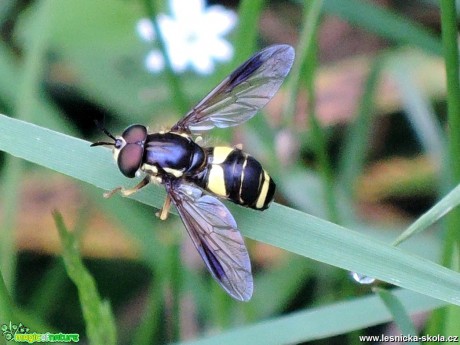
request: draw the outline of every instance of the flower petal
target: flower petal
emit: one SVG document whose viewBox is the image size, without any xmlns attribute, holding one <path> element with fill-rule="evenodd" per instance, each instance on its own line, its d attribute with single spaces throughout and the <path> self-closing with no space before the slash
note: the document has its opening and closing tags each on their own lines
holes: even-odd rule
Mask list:
<svg viewBox="0 0 460 345">
<path fill-rule="evenodd" d="M 172 65 L 172 69 L 176 72 L 183 72 L 186 68 L 188 64 L 190 59 L 189 46 L 186 41 L 181 42 L 169 42 L 168 47 L 168 52 L 170 60 Z"/>
<path fill-rule="evenodd" d="M 212 43 L 213 50 L 211 52 L 212 57 L 219 61 L 228 61 L 232 58 L 233 54 L 233 48 L 231 44 L 227 41 L 223 39 L 215 39 Z"/>
<path fill-rule="evenodd" d="M 148 42 L 154 41 L 155 37 L 155 32 L 151 21 L 147 18 L 142 18 L 137 22 L 136 26 L 136 30 L 139 36 L 144 40 Z"/>
<path fill-rule="evenodd" d="M 236 13 L 219 5 L 215 5 L 205 8 L 205 0 L 170 0 L 171 16 L 163 14 L 158 15 L 158 21 L 172 67 L 175 72 L 182 72 L 189 66 L 199 73 L 211 73 L 214 69 L 214 60 L 225 61 L 230 59 L 233 54 L 233 49 L 230 43 L 221 37 L 234 28 L 237 18 Z M 157 49 L 149 53 L 145 60 L 146 67 L 149 71 L 156 72 L 164 69 L 165 60 Z M 155 33 L 151 22 L 147 19 L 141 19 L 137 26 L 137 30 L 142 39 L 149 41 L 155 40 Z"/>
<path fill-rule="evenodd" d="M 157 50 L 153 50 L 148 53 L 148 54 L 145 59 L 144 63 L 147 70 L 151 72 L 155 73 L 159 72 L 164 69 L 164 61 L 163 57 L 159 51 Z"/>
<path fill-rule="evenodd" d="M 191 56 L 191 63 L 193 67 L 194 67 L 196 71 L 202 74 L 209 74 L 214 71 L 214 65 L 211 59 L 209 54 L 204 54 L 197 49 L 195 49 Z"/>
<path fill-rule="evenodd" d="M 170 6 L 173 17 L 180 23 L 189 27 L 192 28 L 195 21 L 200 20 L 200 18 L 203 14 L 205 9 L 205 5 L 204 0 L 170 0 Z"/>
<path fill-rule="evenodd" d="M 225 9 L 223 6 L 215 5 L 208 8 L 204 14 L 202 19 L 208 29 L 213 32 L 215 36 L 221 36 L 226 34 L 232 30 L 235 26 L 237 21 L 237 16 L 234 11 Z"/>
</svg>

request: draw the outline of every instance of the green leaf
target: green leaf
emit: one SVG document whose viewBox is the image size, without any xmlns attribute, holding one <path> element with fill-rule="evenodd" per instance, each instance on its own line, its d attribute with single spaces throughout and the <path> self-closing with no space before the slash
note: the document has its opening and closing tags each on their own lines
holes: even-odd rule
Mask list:
<svg viewBox="0 0 460 345">
<path fill-rule="evenodd" d="M 368 327 L 392 320 L 392 316 L 376 295 L 357 298 L 351 301 L 345 301 L 332 305 L 315 308 L 280 317 L 273 320 L 263 321 L 256 324 L 231 330 L 218 335 L 194 341 L 181 343 L 181 345 L 242 344 L 261 344 L 268 345 L 296 343 L 315 340 L 342 334 L 359 328 Z M 417 294 L 408 291 L 398 290 L 394 294 L 401 302 L 404 308 L 411 314 L 426 311 L 441 306 L 442 302 Z"/>
<path fill-rule="evenodd" d="M 402 303 L 393 293 L 385 289 L 380 288 L 376 288 L 375 290 L 391 314 L 394 320 L 400 329 L 403 335 L 411 335 L 413 336 L 417 334 L 416 329 L 414 325 Z"/>
<path fill-rule="evenodd" d="M 347 133 L 344 141 L 340 155 L 339 168 L 339 174 L 340 184 L 345 191 L 350 200 L 354 197 L 354 187 L 358 177 L 361 173 L 364 166 L 368 148 L 368 142 L 372 123 L 375 93 L 378 83 L 383 63 L 383 57 L 377 57 L 373 62 L 364 87 L 364 91 L 360 101 L 359 109 L 356 118 L 347 129 Z"/>
<path fill-rule="evenodd" d="M 339 16 L 352 25 L 356 25 L 390 40 L 398 44 L 418 46 L 425 51 L 441 55 L 442 47 L 440 39 L 423 27 L 405 17 L 401 16 L 375 4 L 361 0 L 350 0 L 346 1 L 338 0 L 326 0 L 323 7 L 325 13 Z"/>
<path fill-rule="evenodd" d="M 53 216 L 60 236 L 63 247 L 63 257 L 66 270 L 70 278 L 75 284 L 77 288 L 85 322 L 86 323 L 87 335 L 91 344 L 116 344 L 116 328 L 114 318 L 108 301 L 102 301 L 97 289 L 94 279 L 83 264 L 80 255 L 77 242 L 73 234 L 68 231 L 63 221 L 62 217 L 58 212 L 54 212 Z"/>
<path fill-rule="evenodd" d="M 431 208 L 421 216 L 402 233 L 393 243 L 394 246 L 398 245 L 412 236 L 425 230 L 430 226 L 440 219 L 460 204 L 460 185 L 456 187 L 438 202 Z"/>
<path fill-rule="evenodd" d="M 243 234 L 253 239 L 273 245 L 315 260 L 382 280 L 454 304 L 460 305 L 460 274 L 420 257 L 409 254 L 398 248 L 385 244 L 343 227 L 275 203 L 271 208 L 263 213 L 229 204 L 229 209 L 233 212 Z M 0 149 L 13 155 L 87 182 L 104 189 L 110 189 L 120 185 L 131 185 L 119 172 L 112 161 L 110 151 L 105 148 L 90 148 L 88 142 L 4 116 L 0 116 Z M 132 198 L 160 209 L 164 199 L 164 190 L 159 187 L 151 187 L 136 193 Z"/>
<path fill-rule="evenodd" d="M 3 276 L 0 271 L 0 326 L 8 321 L 17 321 L 14 311 L 14 306 L 7 288 L 3 278 Z"/>
<path fill-rule="evenodd" d="M 264 0 L 244 0 L 240 2 L 238 10 L 238 25 L 235 34 L 235 42 L 238 42 L 235 46 L 235 57 L 249 57 L 256 49 L 256 44 L 258 36 L 258 26 L 253 24 L 258 22 L 260 18 L 264 4 Z M 231 74 L 230 66 L 228 66 L 226 72 Z"/>
<path fill-rule="evenodd" d="M 52 0 L 47 0 L 39 2 L 36 15 L 35 20 L 32 24 L 34 30 L 33 39 L 25 50 L 24 65 L 19 77 L 14 78 L 19 80 L 18 87 L 18 92 L 15 96 L 13 102 L 16 116 L 29 121 L 33 119 L 34 115 L 34 104 L 40 88 L 40 83 L 44 69 L 44 62 L 48 39 L 49 31 L 49 10 L 52 5 Z M 13 234 L 19 215 L 19 187 L 23 172 L 23 162 L 15 159 L 10 156 L 5 160 L 5 169 L 3 173 L 3 195 L 8 198 L 3 200 L 3 221 L 0 231 L 0 264 L 2 268 L 5 281 L 8 286 L 13 286 L 16 265 L 15 238 Z"/>
</svg>

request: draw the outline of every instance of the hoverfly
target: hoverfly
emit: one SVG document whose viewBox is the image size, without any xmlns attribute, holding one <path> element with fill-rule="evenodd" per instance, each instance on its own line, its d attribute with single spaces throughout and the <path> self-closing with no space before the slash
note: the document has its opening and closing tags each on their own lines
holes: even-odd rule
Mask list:
<svg viewBox="0 0 460 345">
<path fill-rule="evenodd" d="M 168 131 L 148 134 L 146 126 L 137 124 L 129 126 L 120 136 L 114 136 L 105 129 L 101 128 L 114 142 L 96 142 L 90 146 L 112 145 L 114 157 L 122 174 L 130 178 L 144 174 L 143 180 L 132 189 L 119 187 L 104 195 L 108 197 L 119 191 L 124 196 L 131 195 L 150 183 L 163 184 L 167 192 L 165 203 L 157 215 L 164 221 L 167 217 L 171 201 L 175 205 L 189 235 L 210 273 L 229 295 L 240 301 L 249 301 L 253 292 L 253 281 L 249 256 L 242 237 L 230 212 L 216 197 L 229 200 L 237 204 L 259 210 L 265 210 L 273 199 L 276 185 L 258 161 L 238 147 L 200 147 L 192 137 L 215 127 L 222 128 L 238 125 L 253 117 L 276 93 L 292 66 L 294 58 L 294 49 L 288 45 L 272 45 L 258 52 L 234 71 Z"/>
</svg>

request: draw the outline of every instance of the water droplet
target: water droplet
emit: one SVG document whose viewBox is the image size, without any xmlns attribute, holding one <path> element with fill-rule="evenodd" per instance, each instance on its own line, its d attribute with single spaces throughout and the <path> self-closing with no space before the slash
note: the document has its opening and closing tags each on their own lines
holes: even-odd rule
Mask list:
<svg viewBox="0 0 460 345">
<path fill-rule="evenodd" d="M 372 277 L 367 276 L 359 273 L 354 272 L 350 272 L 351 277 L 357 282 L 361 284 L 366 285 L 374 283 L 376 279 Z"/>
</svg>

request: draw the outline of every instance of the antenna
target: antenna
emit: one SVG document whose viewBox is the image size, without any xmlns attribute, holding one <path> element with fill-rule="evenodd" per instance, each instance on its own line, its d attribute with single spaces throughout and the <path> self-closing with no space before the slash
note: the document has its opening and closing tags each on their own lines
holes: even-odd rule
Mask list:
<svg viewBox="0 0 460 345">
<path fill-rule="evenodd" d="M 115 146 L 116 140 L 116 138 L 103 126 L 101 122 L 96 119 L 93 120 L 98 128 L 99 129 L 109 137 L 115 141 L 113 142 L 106 142 L 100 141 L 102 142 L 96 142 L 90 145 L 91 147 L 104 145 Z"/>
</svg>

